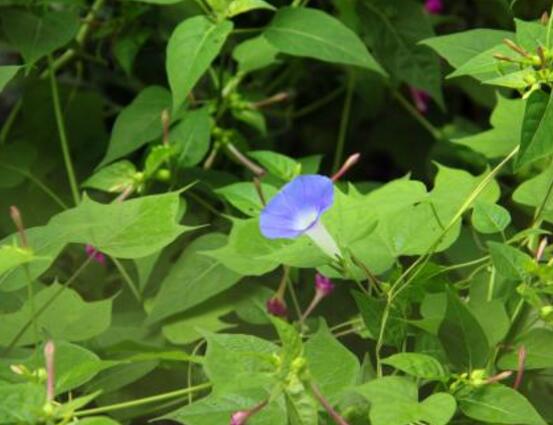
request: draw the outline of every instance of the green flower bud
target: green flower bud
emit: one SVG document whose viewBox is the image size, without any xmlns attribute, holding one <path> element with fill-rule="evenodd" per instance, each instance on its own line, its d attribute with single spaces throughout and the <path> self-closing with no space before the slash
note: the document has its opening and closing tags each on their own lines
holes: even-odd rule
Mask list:
<svg viewBox="0 0 553 425">
<path fill-rule="evenodd" d="M 540 309 L 539 314 L 541 319 L 547 322 L 552 322 L 553 320 L 553 306 L 551 305 L 547 305 L 549 306 L 544 306 Z"/>
<path fill-rule="evenodd" d="M 486 384 L 487 380 L 487 374 L 485 370 L 483 369 L 475 369 L 477 370 L 472 371 L 469 378 L 470 384 L 474 386 L 475 387 L 481 387 L 482 385 Z"/>
<path fill-rule="evenodd" d="M 170 170 L 166 169 L 161 169 L 156 172 L 155 178 L 160 181 L 165 182 L 169 181 L 171 177 L 171 173 Z"/>
</svg>

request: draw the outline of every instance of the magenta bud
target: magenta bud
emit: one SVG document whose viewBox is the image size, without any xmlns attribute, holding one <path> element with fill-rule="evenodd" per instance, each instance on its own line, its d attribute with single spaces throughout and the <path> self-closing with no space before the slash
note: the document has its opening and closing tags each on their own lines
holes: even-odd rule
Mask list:
<svg viewBox="0 0 553 425">
<path fill-rule="evenodd" d="M 428 13 L 433 14 L 439 14 L 443 12 L 443 4 L 442 0 L 426 0 L 425 3 L 425 9 Z"/>
<path fill-rule="evenodd" d="M 88 257 L 100 264 L 103 265 L 107 264 L 106 263 L 106 258 L 104 254 L 96 249 L 93 245 L 89 244 L 88 243 L 85 247 L 85 251 Z"/>
<path fill-rule="evenodd" d="M 428 110 L 428 106 L 430 98 L 430 96 L 424 91 L 416 89 L 417 88 L 410 87 L 410 93 L 416 108 L 422 114 L 426 114 Z"/>
<path fill-rule="evenodd" d="M 315 281 L 316 291 L 320 293 L 323 297 L 325 297 L 329 295 L 334 291 L 335 287 L 335 286 L 329 278 L 321 274 L 317 273 L 316 273 L 315 277 Z"/>
<path fill-rule="evenodd" d="M 247 421 L 251 414 L 251 411 L 238 411 L 232 415 L 230 422 L 230 425 L 244 425 L 248 422 Z"/>
<path fill-rule="evenodd" d="M 283 300 L 282 300 L 277 297 L 272 297 L 274 298 L 269 299 L 266 304 L 267 310 L 271 315 L 279 317 L 286 317 L 287 315 L 287 309 L 286 305 Z"/>
</svg>

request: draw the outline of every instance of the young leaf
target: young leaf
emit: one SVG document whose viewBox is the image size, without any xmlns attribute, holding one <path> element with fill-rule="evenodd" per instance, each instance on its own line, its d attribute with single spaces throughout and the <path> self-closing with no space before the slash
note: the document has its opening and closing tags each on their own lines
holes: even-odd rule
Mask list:
<svg viewBox="0 0 553 425">
<path fill-rule="evenodd" d="M 249 182 L 238 182 L 216 189 L 215 192 L 220 195 L 239 211 L 249 216 L 258 216 L 263 207 L 257 191 L 253 183 Z M 267 184 L 262 184 L 261 189 L 266 200 L 270 199 L 279 191 L 274 187 Z"/>
<path fill-rule="evenodd" d="M 27 66 L 31 67 L 35 62 L 59 48 L 63 46 L 73 39 L 79 27 L 79 19 L 75 14 L 65 11 L 46 12 L 43 16 L 37 16 L 28 12 L 18 9 L 3 9 L 1 17 L 3 30 L 10 44 L 21 53 Z"/>
<path fill-rule="evenodd" d="M 319 10 L 308 8 L 300 8 L 286 7 L 280 9 L 269 26 L 262 35 L 281 52 L 295 56 L 308 57 L 328 62 L 341 64 L 358 66 L 386 75 L 385 71 L 378 64 L 370 54 L 367 49 L 357 35 L 335 18 Z"/>
<path fill-rule="evenodd" d="M 5 66 L 0 66 L 0 94 L 4 88 L 9 81 L 13 78 L 21 67 L 16 65 L 3 65 Z"/>
<path fill-rule="evenodd" d="M 440 362 L 433 357 L 425 354 L 415 353 L 397 353 L 383 360 L 382 363 L 389 365 L 411 376 L 428 380 L 448 380 L 448 375 Z"/>
<path fill-rule="evenodd" d="M 489 352 L 488 340 L 480 324 L 474 316 L 459 298 L 452 290 L 448 290 L 447 295 L 447 306 L 445 318 L 440 327 L 439 331 L 439 335 L 449 359 L 457 367 L 464 370 L 470 370 L 474 368 L 481 368 L 485 366 Z"/>
<path fill-rule="evenodd" d="M 520 168 L 553 153 L 553 101 L 551 95 L 540 90 L 536 90 L 530 96 L 527 101 L 526 109 L 522 128 L 520 150 L 516 160 L 516 168 Z"/>
<path fill-rule="evenodd" d="M 27 249 L 20 248 L 14 245 L 2 245 L 0 248 L 0 275 L 4 274 L 21 265 L 31 262 L 35 259 L 33 252 Z"/>
<path fill-rule="evenodd" d="M 148 318 L 148 323 L 154 323 L 177 313 L 186 311 L 191 308 L 236 284 L 241 276 L 224 267 L 219 261 L 204 255 L 202 251 L 219 248 L 226 243 L 227 236 L 216 233 L 211 233 L 202 236 L 192 242 L 175 262 L 171 268 L 168 275 L 161 283 L 161 288 L 152 305 L 150 314 Z"/>
<path fill-rule="evenodd" d="M 212 125 L 208 108 L 200 108 L 195 110 L 190 110 L 186 112 L 184 118 L 171 129 L 169 140 L 171 144 L 175 147 L 177 164 L 181 167 L 190 167 L 198 164 L 204 157 L 209 149 L 211 127 Z"/>
<path fill-rule="evenodd" d="M 513 194 L 513 200 L 520 204 L 532 207 L 540 207 L 543 203 L 543 210 L 542 212 L 543 218 L 551 222 L 553 221 L 553 196 L 549 193 L 553 184 L 553 167 L 548 167 L 547 169 L 537 176 L 525 181 L 517 188 Z"/>
<path fill-rule="evenodd" d="M 279 52 L 273 45 L 268 42 L 266 38 L 262 36 L 258 36 L 247 40 L 239 44 L 233 51 L 233 57 L 238 63 L 239 72 L 246 73 L 264 68 L 276 62 L 276 57 Z"/>
<path fill-rule="evenodd" d="M 122 160 L 106 166 L 101 169 L 81 184 L 81 186 L 113 193 L 114 192 L 123 192 L 127 189 L 132 188 L 136 181 L 136 176 L 137 170 L 133 163 L 126 160 Z"/>
<path fill-rule="evenodd" d="M 111 137 L 106 155 L 99 165 L 99 168 L 136 150 L 145 144 L 161 136 L 163 130 L 161 119 L 161 112 L 170 106 L 171 102 L 171 97 L 169 92 L 165 88 L 157 86 L 151 86 L 142 90 L 133 101 L 120 112 L 114 124 Z"/>
<path fill-rule="evenodd" d="M 474 207 L 472 218 L 472 223 L 474 227 L 478 232 L 487 234 L 490 233 L 497 233 L 503 231 L 509 225 L 511 218 L 508 210 L 497 204 L 484 201 L 476 201 Z"/>
<path fill-rule="evenodd" d="M 434 32 L 428 16 L 418 2 L 411 0 L 370 0 L 359 3 L 358 9 L 362 24 L 362 31 L 366 33 L 366 38 L 379 61 L 394 78 L 426 92 L 443 108 L 443 96 L 441 90 L 441 74 L 439 61 L 435 54 L 427 47 L 419 45 L 419 41 L 433 36 Z"/>
<path fill-rule="evenodd" d="M 459 406 L 463 413 L 469 417 L 478 421 L 496 424 L 531 425 L 547 425 L 544 420 L 525 397 L 514 389 L 498 384 L 491 384 L 483 387 L 459 399 Z"/>
<path fill-rule="evenodd" d="M 270 151 L 249 151 L 248 155 L 265 167 L 269 173 L 285 181 L 289 181 L 298 175 L 301 171 L 301 167 L 299 163 L 293 159 L 284 155 Z"/>
<path fill-rule="evenodd" d="M 177 112 L 182 105 L 193 88 L 218 54 L 233 27 L 233 23 L 226 20 L 215 24 L 203 16 L 197 16 L 185 20 L 176 27 L 169 40 L 167 47 L 166 69 L 173 98 L 173 112 Z"/>
<path fill-rule="evenodd" d="M 270 4 L 263 0 L 232 0 L 228 6 L 225 14 L 228 18 L 247 12 L 251 10 L 261 9 L 272 10 L 276 10 L 276 8 Z"/>
<path fill-rule="evenodd" d="M 532 261 L 532 259 L 526 254 L 515 248 L 505 244 L 489 241 L 488 246 L 493 263 L 499 273 L 508 279 L 516 281 L 523 281 L 528 275 L 528 268 Z"/>
</svg>

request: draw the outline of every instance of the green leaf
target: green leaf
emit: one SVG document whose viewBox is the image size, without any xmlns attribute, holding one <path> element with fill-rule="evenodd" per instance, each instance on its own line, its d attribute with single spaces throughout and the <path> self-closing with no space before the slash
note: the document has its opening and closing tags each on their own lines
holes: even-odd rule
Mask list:
<svg viewBox="0 0 553 425">
<path fill-rule="evenodd" d="M 416 384 L 411 380 L 406 378 L 395 376 L 389 376 L 376 379 L 355 388 L 355 391 L 368 400 L 373 405 L 393 403 L 409 403 L 418 401 L 418 390 Z"/>
<path fill-rule="evenodd" d="M 263 237 L 260 232 L 258 219 L 238 220 L 234 218 L 232 229 L 228 240 L 228 244 L 221 248 L 207 252 L 206 254 L 220 261 L 223 265 L 236 272 L 245 276 L 260 275 L 264 274 L 278 267 L 280 263 L 278 260 L 264 257 L 272 253 L 275 247 L 273 242 Z"/>
<path fill-rule="evenodd" d="M 176 191 L 165 194 L 148 196 L 109 204 L 101 204 L 85 197 L 79 206 L 61 213 L 53 217 L 48 226 L 56 229 L 65 241 L 74 243 L 91 244 L 98 250 L 112 256 L 120 258 L 139 258 L 155 253 L 170 243 L 188 228 L 177 224 L 181 199 Z"/>
<path fill-rule="evenodd" d="M 262 36 L 258 36 L 247 40 L 239 44 L 233 51 L 233 57 L 238 63 L 239 72 L 243 73 L 247 73 L 264 68 L 276 62 L 276 57 L 279 52 L 273 45 L 268 42 L 266 38 Z"/>
<path fill-rule="evenodd" d="M 184 118 L 171 129 L 169 140 L 174 147 L 176 152 L 176 162 L 181 167 L 190 167 L 198 164 L 204 157 L 209 150 L 210 136 L 212 124 L 210 116 L 209 109 L 207 107 L 194 110 L 190 110 L 185 113 Z"/>
<path fill-rule="evenodd" d="M 278 10 L 272 22 L 263 34 L 267 39 L 271 43 L 281 52 L 295 56 L 307 57 L 333 63 L 358 66 L 367 69 L 386 75 L 384 71 L 373 58 L 357 35 L 335 18 L 319 10 L 308 8 L 300 8 L 286 7 Z"/>
<path fill-rule="evenodd" d="M 121 111 L 117 118 L 113 127 L 112 133 L 107 152 L 99 167 L 122 157 L 136 150 L 145 144 L 158 138 L 162 135 L 162 131 L 161 113 L 171 105 L 171 95 L 165 88 L 157 86 L 151 86 L 142 90 L 132 102 Z"/>
<path fill-rule="evenodd" d="M 497 54 L 510 57 L 514 52 L 504 44 L 499 44 L 475 56 L 460 66 L 452 73 L 447 76 L 448 79 L 464 76 L 470 76 L 480 81 L 484 81 L 514 72 L 519 71 L 518 65 L 499 60 L 495 58 Z"/>
<path fill-rule="evenodd" d="M 32 251 L 25 249 L 20 248 L 14 245 L 4 245 L 0 247 L 0 275 L 8 272 L 15 268 L 33 261 L 35 258 Z"/>
<path fill-rule="evenodd" d="M 337 402 L 341 394 L 355 384 L 358 378 L 360 371 L 360 367 L 359 362 L 356 356 L 339 342 L 330 332 L 325 322 L 321 322 L 321 325 L 315 335 L 311 337 L 305 345 L 305 354 L 310 375 L 321 391 L 329 400 L 332 403 Z"/>
<path fill-rule="evenodd" d="M 535 161 L 543 158 L 553 153 L 553 101 L 551 95 L 540 90 L 536 90 L 530 96 L 527 101 L 523 124 L 522 128 L 520 150 L 516 160 L 516 168 L 518 169 Z"/>
<path fill-rule="evenodd" d="M 301 170 L 301 165 L 293 159 L 284 155 L 270 151 L 251 151 L 247 154 L 261 164 L 270 174 L 283 180 L 288 181 L 300 174 Z"/>
<path fill-rule="evenodd" d="M 490 118 L 492 129 L 481 132 L 474 135 L 454 139 L 453 141 L 469 148 L 484 155 L 489 158 L 493 158 L 504 157 L 516 147 L 520 142 L 520 137 L 523 124 L 524 113 L 526 101 L 522 99 L 508 99 L 502 96 L 498 96 L 497 104 Z"/>
<path fill-rule="evenodd" d="M 157 322 L 174 314 L 186 311 L 206 300 L 236 284 L 241 276 L 224 267 L 219 261 L 204 255 L 203 251 L 219 248 L 226 243 L 227 236 L 217 233 L 211 233 L 200 237 L 192 242 L 176 261 L 171 268 L 166 278 L 162 281 L 160 290 L 155 299 L 148 319 L 149 323 Z"/>
<path fill-rule="evenodd" d="M 9 81 L 14 77 L 21 67 L 22 66 L 12 65 L 3 65 L 5 66 L 0 66 L 0 94 L 4 88 Z"/>
<path fill-rule="evenodd" d="M 439 337 L 451 362 L 457 367 L 464 370 L 471 370 L 474 368 L 480 368 L 485 367 L 489 351 L 488 340 L 484 332 L 482 327 L 474 316 L 456 294 L 452 290 L 448 290 L 447 295 L 447 305 L 445 317 L 439 329 Z"/>
<path fill-rule="evenodd" d="M 3 401 L 0 404 L 0 425 L 29 424 L 39 423 L 39 417 L 42 416 L 42 409 L 45 402 L 45 393 L 43 385 L 32 383 L 13 384 L 7 385 L 0 383 L 0 399 Z"/>
<path fill-rule="evenodd" d="M 270 342 L 254 336 L 237 334 L 220 334 L 206 333 L 207 348 L 204 365 L 205 372 L 214 386 L 214 392 L 222 394 L 237 390 L 241 390 L 249 388 L 259 388 L 272 382 L 275 378 L 271 374 L 273 355 L 279 351 L 278 347 Z"/>
<path fill-rule="evenodd" d="M 318 425 L 318 405 L 315 399 L 307 389 L 304 383 L 295 374 L 287 379 L 285 390 L 287 413 L 290 425 Z"/>
<path fill-rule="evenodd" d="M 56 394 L 61 394 L 76 388 L 91 380 L 97 373 L 118 363 L 119 362 L 103 361 L 94 353 L 82 347 L 63 341 L 55 341 L 55 370 L 56 374 L 55 387 Z M 23 361 L 19 359 L 12 358 L 8 358 L 0 360 L 3 371 L 0 372 L 0 379 L 4 379 L 8 381 L 15 381 L 20 379 L 20 377 L 10 372 L 9 366 L 15 364 L 23 364 L 30 370 L 34 370 L 37 366 L 42 367 L 45 363 L 43 351 L 39 350 L 38 356 L 32 355 Z"/>
<path fill-rule="evenodd" d="M 547 425 L 544 420 L 525 397 L 514 389 L 498 384 L 492 384 L 483 387 L 458 400 L 460 408 L 465 415 L 478 421 L 496 424 L 531 425 Z"/>
<path fill-rule="evenodd" d="M 503 39 L 510 38 L 514 35 L 512 32 L 483 28 L 481 29 L 476 29 L 424 39 L 421 43 L 430 47 L 446 60 L 449 64 L 455 68 L 459 67 L 477 55 L 502 43 Z"/>
<path fill-rule="evenodd" d="M 520 204 L 532 207 L 539 207 L 543 204 L 542 216 L 551 223 L 553 220 L 553 196 L 549 195 L 548 194 L 553 184 L 553 167 L 548 167 L 546 170 L 537 176 L 523 182 L 513 193 L 513 200 Z"/>
<path fill-rule="evenodd" d="M 525 21 L 515 18 L 516 34 L 516 41 L 519 46 L 532 53 L 535 52 L 538 47 L 546 45 L 546 34 L 547 26 L 540 24 L 542 23 L 531 21 Z"/>
<path fill-rule="evenodd" d="M 440 362 L 433 357 L 425 354 L 415 353 L 406 353 L 401 353 L 395 354 L 383 360 L 382 363 L 389 365 L 411 376 L 428 380 L 447 380 L 449 376 Z"/>
<path fill-rule="evenodd" d="M 229 423 L 232 415 L 238 411 L 250 409 L 262 402 L 269 395 L 264 391 L 259 389 L 236 392 L 231 392 L 223 394 L 212 394 L 205 398 L 168 414 L 164 418 L 170 419 L 186 425 L 219 425 Z M 288 425 L 287 415 L 281 398 L 271 402 L 248 420 L 248 424 L 257 425 Z"/>
<path fill-rule="evenodd" d="M 132 75 L 132 72 L 135 59 L 140 50 L 152 34 L 153 31 L 150 28 L 140 28 L 134 29 L 117 37 L 113 46 L 113 53 L 120 65 L 129 76 Z"/>
<path fill-rule="evenodd" d="M 37 16 L 23 10 L 9 9 L 2 11 L 1 21 L 4 32 L 10 44 L 21 53 L 28 67 L 31 67 L 35 62 L 59 48 L 65 45 L 74 38 L 79 27 L 79 19 L 75 14 L 65 11 L 48 12 L 41 16 Z"/>
<path fill-rule="evenodd" d="M 508 226 L 511 221 L 509 211 L 500 205 L 484 201 L 476 201 L 472 215 L 472 224 L 477 231 L 485 234 L 502 232 Z"/>
<path fill-rule="evenodd" d="M 435 393 L 420 403 L 415 402 L 407 403 L 390 403 L 378 404 L 371 408 L 370 414 L 371 424 L 376 425 L 402 425 L 422 422 L 431 425 L 447 425 L 455 413 L 457 405 L 453 396 L 447 393 Z"/>
<path fill-rule="evenodd" d="M 360 3 L 358 9 L 362 24 L 362 30 L 366 35 L 366 40 L 373 50 L 376 57 L 392 77 L 428 93 L 443 108 L 443 96 L 441 90 L 441 74 L 439 60 L 436 56 L 428 47 L 419 45 L 420 41 L 435 35 L 429 17 L 420 6 L 418 2 L 411 0 L 369 0 Z"/>
<path fill-rule="evenodd" d="M 226 11 L 226 16 L 230 18 L 235 16 L 252 10 L 261 9 L 272 10 L 276 10 L 276 8 L 270 4 L 263 0 L 232 0 L 229 4 Z"/>
<path fill-rule="evenodd" d="M 513 344 L 509 348 L 509 352 L 503 355 L 500 359 L 498 365 L 502 369 L 518 370 L 519 366 L 518 352 L 521 347 L 525 348 L 527 354 L 524 366 L 525 370 L 553 368 L 553 357 L 551 354 L 553 351 L 553 331 L 543 328 L 535 328 L 517 338 Z"/>
<path fill-rule="evenodd" d="M 29 274 L 33 280 L 40 276 L 47 269 L 62 250 L 66 243 L 64 235 L 59 232 L 53 226 L 41 226 L 28 229 L 26 231 L 28 242 L 33 251 L 34 257 L 34 261 L 28 263 Z M 19 267 L 0 275 L 0 286 L 3 291 L 14 291 L 28 285 L 28 277 L 25 270 Z M 16 233 L 3 239 L 0 243 L 3 246 L 13 246 L 13 242 L 18 236 Z"/>
<path fill-rule="evenodd" d="M 233 27 L 232 21 L 224 21 L 215 24 L 202 15 L 185 20 L 176 27 L 169 40 L 167 47 L 167 54 L 166 69 L 173 98 L 173 112 L 177 111 L 182 106 L 190 92 L 218 54 Z"/>
<path fill-rule="evenodd" d="M 133 187 L 136 182 L 136 176 L 137 170 L 133 163 L 126 160 L 122 160 L 106 166 L 101 169 L 81 184 L 82 187 L 90 188 L 104 191 L 112 193 L 124 192 L 126 190 Z"/>
<path fill-rule="evenodd" d="M 220 195 L 233 206 L 243 213 L 249 216 L 258 216 L 263 207 L 257 191 L 253 183 L 242 182 L 238 182 L 216 189 L 215 192 Z M 262 184 L 261 188 L 266 200 L 271 199 L 279 191 L 274 187 L 267 184 Z"/>
<path fill-rule="evenodd" d="M 162 167 L 168 165 L 169 162 L 174 153 L 172 145 L 163 144 L 152 147 L 146 158 L 144 166 L 144 178 L 147 180 L 155 177 L 158 170 Z"/>
<path fill-rule="evenodd" d="M 294 360 L 303 355 L 304 348 L 302 338 L 298 331 L 290 324 L 277 317 L 271 316 L 271 320 L 278 334 L 282 347 L 280 355 L 282 363 L 281 368 L 285 370 L 290 367 Z"/>
<path fill-rule="evenodd" d="M 493 263 L 499 273 L 506 278 L 515 281 L 523 281 L 529 274 L 529 267 L 533 260 L 526 254 L 511 246 L 505 244 L 489 241 L 488 246 Z"/>
<path fill-rule="evenodd" d="M 39 331 L 38 341 L 35 338 L 33 326 L 28 327 L 17 342 L 17 346 L 27 345 L 40 341 L 45 337 L 69 341 L 84 341 L 102 333 L 110 326 L 112 301 L 109 299 L 87 303 L 82 300 L 81 296 L 71 289 L 65 288 L 58 284 L 54 284 L 35 294 L 34 301 L 35 311 L 40 311 L 50 300 L 51 303 L 36 320 Z M 31 304 L 27 301 L 19 311 L 3 315 L 0 324 L 0 345 L 7 346 L 28 321 L 31 315 Z M 58 296 L 52 301 L 51 298 L 55 295 Z"/>
</svg>

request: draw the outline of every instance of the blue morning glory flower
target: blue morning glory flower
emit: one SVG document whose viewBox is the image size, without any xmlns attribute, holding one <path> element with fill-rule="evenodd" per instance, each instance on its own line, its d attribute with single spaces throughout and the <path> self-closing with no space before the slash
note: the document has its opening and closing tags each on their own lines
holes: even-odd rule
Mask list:
<svg viewBox="0 0 553 425">
<path fill-rule="evenodd" d="M 260 231 L 267 239 L 293 239 L 305 234 L 309 237 L 329 256 L 335 258 L 340 252 L 335 242 L 320 220 L 323 213 L 332 206 L 334 198 L 334 188 L 332 180 L 327 177 L 319 175 L 302 175 L 297 177 L 282 188 L 278 194 L 274 196 L 261 212 L 260 221 Z"/>
</svg>

